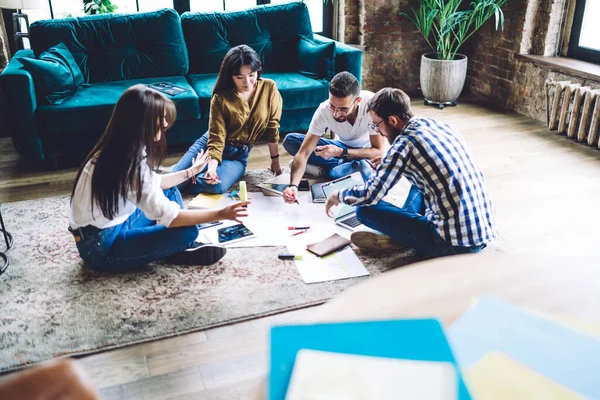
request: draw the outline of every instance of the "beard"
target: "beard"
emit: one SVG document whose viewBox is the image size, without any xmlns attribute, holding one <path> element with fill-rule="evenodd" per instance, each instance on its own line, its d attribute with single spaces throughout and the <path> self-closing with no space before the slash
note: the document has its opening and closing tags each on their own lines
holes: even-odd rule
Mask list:
<svg viewBox="0 0 600 400">
<path fill-rule="evenodd" d="M 388 125 L 387 127 L 389 130 L 389 135 L 384 135 L 388 141 L 389 144 L 392 145 L 396 138 L 401 134 L 402 131 L 403 130 L 394 128 Z"/>
<path fill-rule="evenodd" d="M 347 117 L 345 116 L 343 117 L 333 117 L 337 122 L 342 123 L 346 121 L 347 119 Z"/>
</svg>

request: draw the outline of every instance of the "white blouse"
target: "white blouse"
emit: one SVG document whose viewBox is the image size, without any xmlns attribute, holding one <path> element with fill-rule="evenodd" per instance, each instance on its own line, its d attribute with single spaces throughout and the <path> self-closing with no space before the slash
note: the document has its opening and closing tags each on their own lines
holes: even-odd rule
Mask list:
<svg viewBox="0 0 600 400">
<path fill-rule="evenodd" d="M 105 217 L 97 203 L 94 206 L 92 212 L 92 177 L 95 167 L 91 159 L 84 167 L 77 183 L 69 209 L 69 224 L 72 230 L 90 225 L 102 229 L 116 226 L 125 222 L 138 207 L 148 219 L 157 221 L 160 225 L 169 226 L 177 216 L 181 208 L 177 202 L 168 199 L 161 188 L 161 176 L 151 170 L 144 159 L 140 164 L 140 170 L 142 186 L 142 195 L 138 204 L 137 199 L 137 191 L 131 190 L 126 197 L 121 198 L 118 209 L 115 216 L 112 220 Z"/>
</svg>

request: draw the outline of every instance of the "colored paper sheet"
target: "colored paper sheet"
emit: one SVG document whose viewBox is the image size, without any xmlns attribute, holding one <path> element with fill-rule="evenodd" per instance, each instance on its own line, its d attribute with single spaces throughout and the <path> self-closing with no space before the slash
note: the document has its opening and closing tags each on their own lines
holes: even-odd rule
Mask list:
<svg viewBox="0 0 600 400">
<path fill-rule="evenodd" d="M 581 395 L 591 398 L 600 398 L 600 386 L 597 382 L 598 371 L 600 371 L 600 341 L 588 335 L 580 333 L 545 318 L 533 314 L 495 298 L 482 297 L 477 304 L 462 315 L 449 329 L 449 338 L 459 362 L 463 368 L 470 368 L 490 351 L 499 351 L 549 379 Z"/>
<path fill-rule="evenodd" d="M 473 397 L 477 399 L 494 400 L 581 400 L 585 398 L 554 382 L 501 353 L 493 351 L 487 354 L 473 366 L 465 371 L 464 376 Z"/>
</svg>

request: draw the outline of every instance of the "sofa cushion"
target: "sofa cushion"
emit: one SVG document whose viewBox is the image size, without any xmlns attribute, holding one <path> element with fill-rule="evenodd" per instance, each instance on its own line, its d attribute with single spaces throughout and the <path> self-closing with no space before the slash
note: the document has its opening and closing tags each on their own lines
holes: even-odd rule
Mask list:
<svg viewBox="0 0 600 400">
<path fill-rule="evenodd" d="M 316 109 L 320 103 L 324 101 L 328 98 L 329 82 L 322 80 L 317 80 L 304 76 L 297 72 L 280 72 L 278 73 L 266 73 L 262 75 L 266 78 L 273 79 L 276 83 L 278 89 L 281 94 L 283 102 L 283 110 L 296 110 L 310 108 Z"/>
<path fill-rule="evenodd" d="M 63 132 L 78 131 L 90 126 L 102 126 L 102 130 L 107 124 L 115 104 L 124 91 L 135 84 L 149 84 L 167 81 L 173 84 L 191 89 L 174 97 L 165 96 L 175 102 L 177 110 L 177 120 L 197 119 L 201 117 L 198 105 L 198 98 L 184 77 L 168 77 L 134 80 L 118 81 L 89 85 L 85 85 L 73 95 L 58 105 L 41 105 L 38 109 L 38 118 L 47 134 L 59 134 Z"/>
<path fill-rule="evenodd" d="M 283 110 L 294 110 L 310 108 L 316 109 L 320 103 L 327 99 L 328 95 L 329 83 L 324 80 L 318 80 L 307 77 L 297 72 L 273 72 L 269 73 L 264 73 L 263 77 L 274 80 L 282 97 L 283 103 Z M 209 118 L 211 96 L 218 74 L 192 74 L 187 76 L 190 83 L 199 98 L 200 112 L 204 118 Z"/>
<path fill-rule="evenodd" d="M 107 14 L 63 19 L 36 21 L 30 26 L 30 44 L 36 55 L 61 42 L 66 44 L 83 73 L 86 83 L 93 83 L 157 77 L 184 75 L 188 70 L 187 51 L 184 42 L 180 19 L 177 13 L 170 8 L 153 12 L 122 15 Z"/>
<path fill-rule="evenodd" d="M 301 2 L 293 2 L 288 4 L 261 6 L 242 11 L 215 13 L 186 12 L 181 17 L 182 25 L 190 60 L 190 74 L 218 73 L 222 60 L 229 49 L 241 44 L 248 45 L 257 51 L 263 63 L 263 70 L 268 71 L 297 71 L 297 44 L 300 38 L 313 39 L 313 35 L 307 5 Z"/>
<path fill-rule="evenodd" d="M 66 46 L 62 42 L 44 52 L 37 58 L 22 57 L 17 60 L 32 74 L 39 93 L 44 98 L 51 104 L 59 104 L 74 93 L 83 83 L 83 76 L 72 55 Z"/>
<path fill-rule="evenodd" d="M 326 79 L 330 82 L 335 74 L 335 42 L 317 44 L 317 43 L 304 39 L 301 39 L 298 44 L 299 72 L 308 77 L 316 79 Z"/>
</svg>

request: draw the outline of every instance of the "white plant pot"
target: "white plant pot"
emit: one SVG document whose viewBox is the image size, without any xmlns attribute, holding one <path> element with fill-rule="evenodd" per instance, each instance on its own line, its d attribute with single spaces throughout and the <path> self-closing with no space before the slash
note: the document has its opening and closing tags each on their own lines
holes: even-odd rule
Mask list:
<svg viewBox="0 0 600 400">
<path fill-rule="evenodd" d="M 422 55 L 421 59 L 420 74 L 420 80 L 421 88 L 426 104 L 436 104 L 442 109 L 445 105 L 455 106 L 458 98 L 463 89 L 467 71 L 467 66 L 468 58 L 464 55 L 460 54 L 456 54 L 455 60 L 441 60 L 434 58 L 436 53 L 427 53 Z"/>
</svg>

